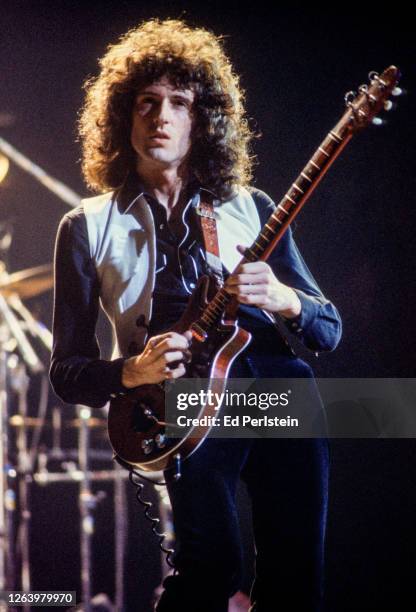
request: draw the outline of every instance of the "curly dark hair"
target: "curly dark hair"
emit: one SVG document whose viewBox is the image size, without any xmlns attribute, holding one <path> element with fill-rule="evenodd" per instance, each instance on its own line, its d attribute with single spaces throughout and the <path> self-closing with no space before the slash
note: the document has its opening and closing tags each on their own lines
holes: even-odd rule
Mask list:
<svg viewBox="0 0 416 612">
<path fill-rule="evenodd" d="M 135 153 L 130 142 L 132 110 L 137 90 L 164 77 L 177 87 L 194 89 L 195 95 L 194 109 L 196 128 L 193 133 L 189 167 L 202 185 L 211 190 L 223 201 L 231 196 L 238 185 L 245 185 L 250 181 L 253 158 L 248 151 L 252 136 L 243 107 L 244 93 L 221 44 L 221 38 L 202 28 L 192 28 L 182 21 L 153 19 L 144 23 L 124 35 L 117 44 L 111 46 L 100 61 L 100 75 L 85 82 L 86 97 L 79 121 L 79 131 L 83 152 L 82 166 L 84 177 L 89 187 L 98 193 L 119 188 L 135 166 Z"/>
</svg>

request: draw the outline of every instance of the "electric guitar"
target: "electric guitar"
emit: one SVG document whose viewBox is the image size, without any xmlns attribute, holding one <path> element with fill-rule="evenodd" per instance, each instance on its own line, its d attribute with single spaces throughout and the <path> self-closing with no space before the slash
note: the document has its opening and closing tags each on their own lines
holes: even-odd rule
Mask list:
<svg viewBox="0 0 416 612">
<path fill-rule="evenodd" d="M 247 248 L 241 261 L 248 262 L 266 260 L 288 227 L 332 164 L 351 139 L 353 135 L 371 123 L 379 124 L 383 121 L 376 116 L 384 109 L 389 111 L 392 106 L 391 96 L 399 95 L 402 91 L 396 86 L 401 75 L 396 67 L 390 66 L 380 75 L 374 71 L 369 74 L 369 85 L 360 85 L 358 93 L 348 92 L 345 96 L 346 109 L 338 123 L 327 135 L 278 205 L 251 246 Z M 189 429 L 183 438 L 166 437 L 164 384 L 140 386 L 111 400 L 108 421 L 109 437 L 117 460 L 127 467 L 132 467 L 147 471 L 156 471 L 172 468 L 176 470 L 175 477 L 179 479 L 181 462 L 197 449 L 208 434 L 212 426 L 196 426 Z M 228 374 L 233 361 L 249 345 L 251 334 L 239 327 L 235 314 L 237 305 L 234 298 L 213 277 L 203 276 L 199 280 L 183 315 L 173 328 L 177 333 L 192 332 L 191 351 L 193 360 L 187 365 L 185 378 L 199 378 L 208 380 L 207 391 L 212 390 L 211 398 L 220 397 L 226 387 Z M 220 406 L 211 401 L 200 407 L 199 417 L 216 417 Z"/>
</svg>

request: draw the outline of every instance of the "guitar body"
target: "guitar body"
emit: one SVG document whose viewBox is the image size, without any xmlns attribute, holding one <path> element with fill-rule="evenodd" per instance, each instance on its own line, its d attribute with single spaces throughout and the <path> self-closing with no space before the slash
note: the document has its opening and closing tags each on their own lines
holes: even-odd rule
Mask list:
<svg viewBox="0 0 416 612">
<path fill-rule="evenodd" d="M 212 427 L 192 427 L 183 438 L 166 438 L 165 433 L 166 424 L 165 413 L 165 393 L 163 384 L 139 386 L 126 394 L 118 396 L 111 400 L 108 421 L 109 438 L 118 460 L 122 463 L 147 471 L 158 471 L 167 469 L 178 465 L 178 461 L 186 458 L 197 449 Z M 194 333 L 191 345 L 192 360 L 186 367 L 185 378 L 199 378 L 207 382 L 205 391 L 212 390 L 213 393 L 221 393 L 225 388 L 230 367 L 237 356 L 244 350 L 251 340 L 251 334 L 238 327 L 235 320 L 221 320 L 210 331 L 206 337 Z M 182 333 L 192 328 L 192 324 L 197 321 L 217 291 L 216 283 L 207 276 L 201 277 L 182 317 L 171 330 Z M 199 418 L 206 416 L 217 416 L 219 407 L 212 402 L 200 407 Z"/>
</svg>

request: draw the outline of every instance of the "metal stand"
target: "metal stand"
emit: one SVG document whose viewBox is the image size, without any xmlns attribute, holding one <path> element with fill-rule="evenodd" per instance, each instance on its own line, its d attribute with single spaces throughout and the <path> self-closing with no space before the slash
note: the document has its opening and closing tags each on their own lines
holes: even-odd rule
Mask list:
<svg viewBox="0 0 416 612">
<path fill-rule="evenodd" d="M 124 479 L 128 476 L 120 465 L 115 462 L 114 498 L 115 534 L 115 609 L 117 612 L 124 610 L 124 557 L 126 548 L 127 532 L 128 527 L 127 522 L 127 497 Z"/>
<path fill-rule="evenodd" d="M 79 468 L 83 475 L 83 478 L 80 483 L 79 498 L 80 526 L 81 577 L 81 583 L 83 607 L 84 612 L 90 612 L 91 590 L 91 542 L 94 529 L 94 521 L 92 510 L 95 506 L 97 500 L 92 494 L 89 476 L 89 462 L 88 458 L 89 434 L 87 420 L 90 416 L 90 410 L 79 405 L 78 410 L 78 416 L 80 420 L 80 424 L 78 437 L 79 463 Z"/>
<path fill-rule="evenodd" d="M 20 320 L 15 316 L 4 295 L 0 291 L 0 463 L 0 590 L 15 590 L 17 586 L 16 581 L 15 545 L 14 530 L 16 506 L 16 492 L 10 482 L 12 478 L 18 477 L 18 484 L 20 515 L 20 522 L 17 539 L 21 555 L 21 589 L 30 591 L 29 548 L 29 523 L 30 519 L 29 502 L 30 460 L 27 448 L 27 434 L 26 427 L 27 407 L 26 403 L 28 380 L 24 364 L 28 366 L 31 372 L 36 373 L 44 371 L 44 367 L 27 339 Z M 9 429 L 8 372 L 10 376 L 10 386 L 18 395 L 19 410 L 22 423 L 17 436 L 17 470 L 11 465 L 9 443 Z M 18 348 L 24 361 L 20 364 L 16 355 L 9 355 L 10 348 Z M 23 610 L 28 612 L 29 606 L 23 605 Z M 0 611 L 4 607 L 4 603 L 0 602 Z"/>
<path fill-rule="evenodd" d="M 90 612 L 92 603 L 91 592 L 91 547 L 95 524 L 93 512 L 97 504 L 106 496 L 101 490 L 94 495 L 91 488 L 91 478 L 92 474 L 89 469 L 89 435 L 88 420 L 91 415 L 90 409 L 83 406 L 77 406 L 80 424 L 79 431 L 79 469 L 82 476 L 80 483 L 79 506 L 81 530 L 81 584 L 82 590 L 83 612 Z M 114 491 L 115 551 L 115 610 L 123 610 L 124 602 L 124 559 L 127 529 L 127 523 L 125 515 L 126 509 L 126 497 L 121 468 L 116 465 L 113 473 Z"/>
<path fill-rule="evenodd" d="M 11 503 L 14 493 L 8 486 L 8 413 L 6 383 L 6 367 L 7 355 L 5 351 L 0 348 L 0 497 L 0 592 L 4 590 L 8 590 L 11 586 L 12 581 L 11 570 L 14 563 L 11 557 L 10 526 L 12 522 L 11 515 L 15 506 Z M 4 612 L 8 609 L 6 603 L 0 600 L 0 611 Z"/>
<path fill-rule="evenodd" d="M 20 519 L 17 540 L 19 548 L 21 560 L 21 590 L 27 592 L 31 590 L 30 564 L 29 561 L 29 535 L 31 515 L 30 508 L 30 488 L 32 468 L 28 451 L 28 444 L 26 423 L 27 411 L 27 394 L 29 381 L 24 364 L 16 364 L 12 371 L 12 387 L 18 396 L 18 410 L 19 414 L 22 418 L 22 425 L 18 428 L 16 441 L 17 451 L 17 466 L 19 501 L 19 515 Z M 29 612 L 31 607 L 27 604 L 23 604 L 23 608 L 24 612 Z"/>
</svg>

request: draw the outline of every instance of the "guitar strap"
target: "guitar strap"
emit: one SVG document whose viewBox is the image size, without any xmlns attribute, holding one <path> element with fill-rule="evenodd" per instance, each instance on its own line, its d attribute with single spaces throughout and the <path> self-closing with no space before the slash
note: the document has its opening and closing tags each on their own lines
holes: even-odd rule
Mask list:
<svg viewBox="0 0 416 612">
<path fill-rule="evenodd" d="M 214 209 L 213 196 L 205 192 L 198 205 L 195 210 L 200 217 L 202 234 L 204 241 L 205 255 L 209 270 L 221 287 L 224 283 L 224 278 L 222 270 L 222 265 L 220 257 L 220 250 L 218 245 L 217 224 L 217 215 Z M 290 354 L 296 356 L 296 352 L 281 317 L 277 315 L 272 317 L 266 313 L 277 332 L 279 334 Z M 235 319 L 237 315 L 238 304 L 237 300 L 232 300 L 225 309 L 226 317 L 230 319 Z"/>
<path fill-rule="evenodd" d="M 204 196 L 201 197 L 199 205 L 195 209 L 200 218 L 200 222 L 202 231 L 205 251 L 206 262 L 210 273 L 214 276 L 218 283 L 222 286 L 224 282 L 222 264 L 220 257 L 216 220 L 217 216 L 213 204 L 213 196 L 204 192 Z"/>
<path fill-rule="evenodd" d="M 195 209 L 200 218 L 200 222 L 202 231 L 207 264 L 210 272 L 215 278 L 220 286 L 224 284 L 222 264 L 220 257 L 217 231 L 216 214 L 213 204 L 213 196 L 204 192 L 204 198 L 201 197 L 200 203 Z M 287 331 L 280 316 L 272 316 L 264 311 L 266 315 L 270 320 L 287 349 L 291 355 L 296 356 L 296 352 L 293 347 L 288 337 Z M 234 320 L 237 315 L 238 303 L 236 299 L 232 299 L 226 308 L 226 318 Z"/>
</svg>

